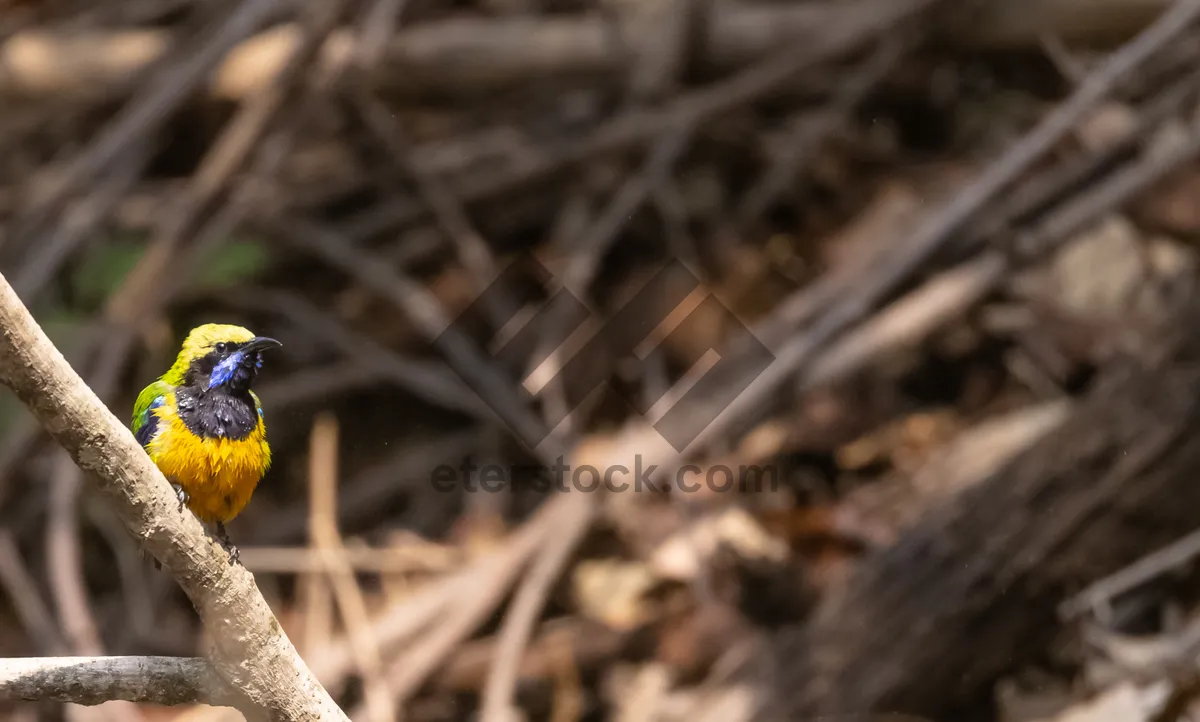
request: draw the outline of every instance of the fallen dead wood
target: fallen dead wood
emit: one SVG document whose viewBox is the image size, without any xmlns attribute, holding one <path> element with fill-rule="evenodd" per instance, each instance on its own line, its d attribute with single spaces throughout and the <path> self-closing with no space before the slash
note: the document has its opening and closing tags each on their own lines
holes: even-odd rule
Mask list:
<svg viewBox="0 0 1200 722">
<path fill-rule="evenodd" d="M 780 706 L 766 715 L 783 714 L 788 719 L 887 711 L 956 719 L 973 704 L 986 703 L 996 678 L 1043 653 L 1046 637 L 1057 629 L 1056 606 L 1073 591 L 1140 558 L 1148 545 L 1166 544 L 1193 529 L 1199 496 L 1200 444 L 1190 432 L 1200 420 L 1200 344 L 1191 332 L 1200 318 L 1200 307 L 1193 301 L 1165 333 L 1147 339 L 1144 356 L 1114 364 L 1064 425 L 978 486 L 932 510 L 894 546 L 867 560 L 845 587 L 827 599 L 809 625 L 782 635 L 778 643 Z"/>
<path fill-rule="evenodd" d="M 955 28 L 952 41 L 963 47 L 994 49 L 1038 46 L 1047 38 L 1052 36 L 1068 45 L 1104 45 L 1124 42 L 1172 3 L 1159 0 L 1017 0 L 1011 2 L 987 4 L 977 22 L 967 22 Z"/>
<path fill-rule="evenodd" d="M 374 77 L 388 91 L 411 99 L 426 96 L 456 97 L 511 88 L 534 79 L 638 75 L 638 41 L 622 36 L 620 20 L 596 13 L 557 17 L 455 18 L 421 24 L 397 32 L 388 43 Z M 177 40 L 168 30 L 146 29 L 76 33 L 40 30 L 18 33 L 0 47 L 0 96 L 88 96 L 112 91 L 164 57 Z M 1101 45 L 1117 43 L 1135 34 L 1170 4 L 1164 0 L 1025 0 L 988 4 L 945 35 L 954 44 L 978 49 L 1038 46 L 1046 36 L 1054 36 L 1066 43 Z M 830 2 L 809 3 L 716 3 L 699 33 L 700 60 L 705 66 L 728 69 L 749 63 L 787 45 L 810 43 L 859 23 L 877 11 L 872 1 Z M 208 92 L 221 99 L 243 99 L 262 91 L 283 66 L 303 34 L 296 24 L 283 24 L 262 32 L 236 47 L 212 76 Z M 324 65 L 330 68 L 355 53 L 355 32 L 348 29 L 331 35 L 323 50 Z"/>
</svg>

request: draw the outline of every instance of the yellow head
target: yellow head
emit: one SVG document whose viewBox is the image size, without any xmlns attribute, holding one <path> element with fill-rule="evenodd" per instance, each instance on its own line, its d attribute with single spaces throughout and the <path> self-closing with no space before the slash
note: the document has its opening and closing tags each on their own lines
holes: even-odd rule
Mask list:
<svg viewBox="0 0 1200 722">
<path fill-rule="evenodd" d="M 192 330 L 186 338 L 173 366 L 162 378 L 172 385 L 198 385 L 202 390 L 231 384 L 248 388 L 261 364 L 261 350 L 282 345 L 272 338 L 255 336 L 252 332 L 240 326 L 217 324 L 205 324 Z"/>
</svg>

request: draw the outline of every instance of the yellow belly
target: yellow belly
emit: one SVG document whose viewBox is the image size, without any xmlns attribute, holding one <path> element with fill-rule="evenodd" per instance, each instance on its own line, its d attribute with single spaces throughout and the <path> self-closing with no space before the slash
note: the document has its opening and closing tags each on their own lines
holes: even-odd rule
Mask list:
<svg viewBox="0 0 1200 722">
<path fill-rule="evenodd" d="M 245 439 L 201 438 L 190 432 L 175 412 L 172 398 L 167 404 L 155 410 L 159 417 L 159 429 L 147 447 L 148 454 L 168 480 L 179 484 L 189 496 L 188 506 L 199 519 L 207 523 L 226 522 L 236 517 L 249 501 L 259 481 L 270 465 L 270 450 L 265 437 L 265 428 L 261 417 L 256 429 Z"/>
</svg>

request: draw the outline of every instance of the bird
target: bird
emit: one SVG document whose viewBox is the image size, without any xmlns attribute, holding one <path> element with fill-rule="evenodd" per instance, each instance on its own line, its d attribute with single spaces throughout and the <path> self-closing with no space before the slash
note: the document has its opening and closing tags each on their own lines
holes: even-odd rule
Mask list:
<svg viewBox="0 0 1200 722">
<path fill-rule="evenodd" d="M 263 365 L 263 352 L 283 345 L 273 338 L 258 336 L 241 326 L 210 323 L 191 329 L 170 369 L 141 391 L 135 402 L 131 426 L 134 436 L 175 490 L 181 514 L 186 506 L 203 523 L 215 526 L 217 537 L 230 555 L 230 563 L 239 563 L 239 554 L 224 525 L 242 512 L 272 462 L 262 405 L 252 387 Z"/>
</svg>

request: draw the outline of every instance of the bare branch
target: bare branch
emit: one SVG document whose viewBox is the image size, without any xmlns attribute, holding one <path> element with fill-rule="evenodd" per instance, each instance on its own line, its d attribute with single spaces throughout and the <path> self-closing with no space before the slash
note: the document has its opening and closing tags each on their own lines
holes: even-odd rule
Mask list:
<svg viewBox="0 0 1200 722">
<path fill-rule="evenodd" d="M 170 486 L 125 425 L 109 411 L 51 343 L 5 279 L 0 276 L 0 382 L 12 389 L 47 431 L 112 502 L 123 524 L 173 575 L 192 602 L 214 643 L 211 659 L 215 673 L 244 695 L 224 703 L 238 707 L 250 720 L 347 720 L 341 711 L 301 659 L 256 586 L 252 574 L 241 565 L 231 565 L 226 551 L 210 537 L 193 514 L 181 513 Z"/>
<path fill-rule="evenodd" d="M 203 658 L 188 658 L 153 656 L 113 656 L 109 657 L 38 657 L 0 659 L 0 699 L 36 701 L 46 700 L 84 705 L 96 705 L 115 700 L 151 703 L 161 705 L 176 705 L 200 702 L 213 704 L 213 699 L 231 698 L 231 691 Z"/>
</svg>

